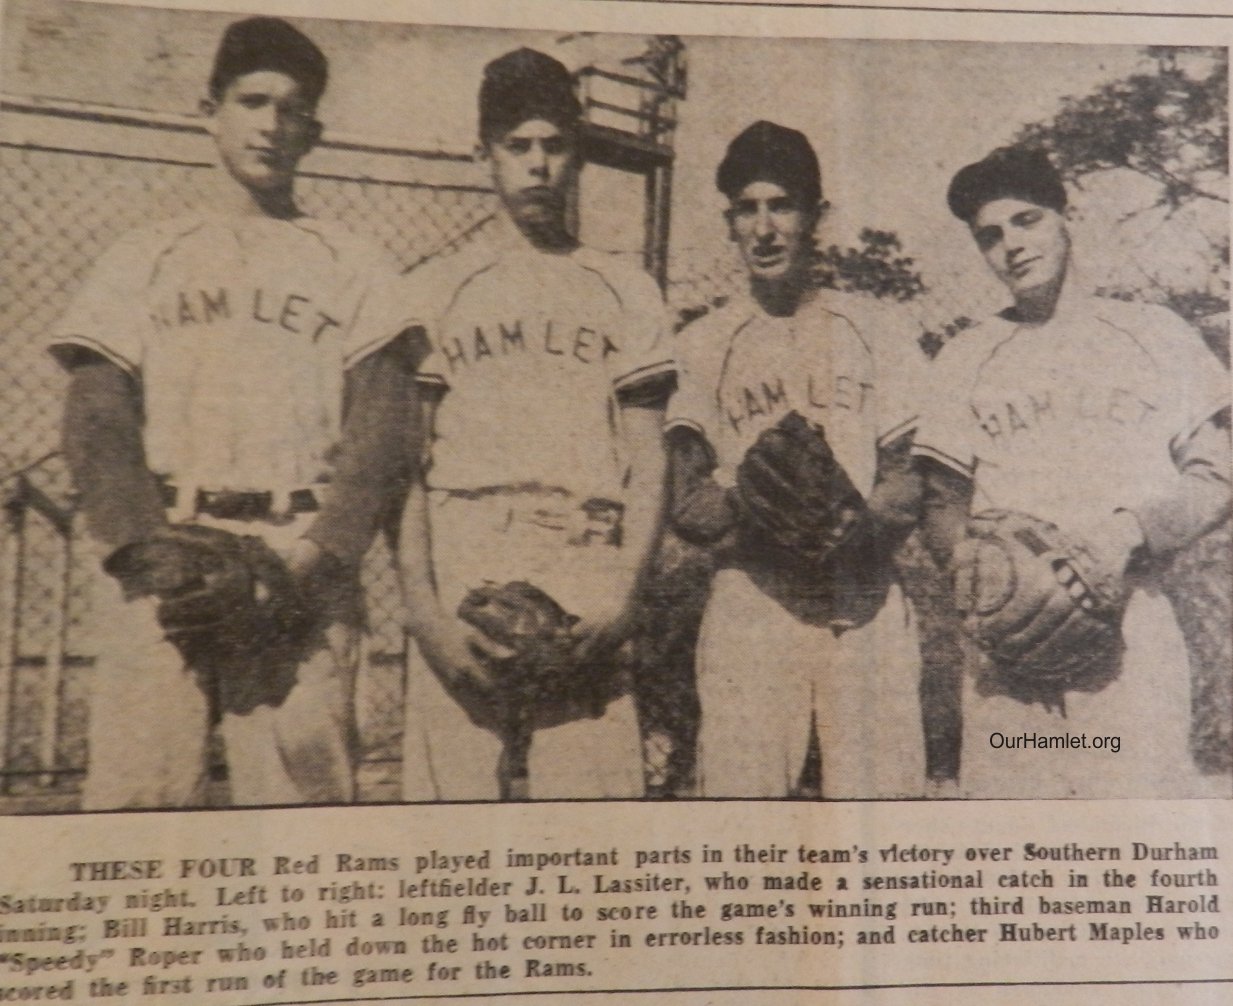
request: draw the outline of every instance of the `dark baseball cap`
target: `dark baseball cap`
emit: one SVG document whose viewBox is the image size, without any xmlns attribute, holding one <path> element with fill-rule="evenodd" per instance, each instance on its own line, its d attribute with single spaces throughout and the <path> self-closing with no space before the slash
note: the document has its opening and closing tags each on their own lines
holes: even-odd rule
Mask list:
<svg viewBox="0 0 1233 1006">
<path fill-rule="evenodd" d="M 265 70 L 283 73 L 295 80 L 301 85 L 306 99 L 315 106 L 324 92 L 328 75 L 328 62 L 322 50 L 304 34 L 285 21 L 271 17 L 254 17 L 233 23 L 225 30 L 218 49 L 209 83 L 211 97 L 218 99 L 235 78 L 248 73 Z"/>
<path fill-rule="evenodd" d="M 479 124 L 481 140 L 488 141 L 531 119 L 542 119 L 563 129 L 574 130 L 582 114 L 582 108 L 575 92 L 573 78 L 565 66 L 553 57 L 539 51 L 524 47 L 508 53 L 492 61 L 485 67 L 479 93 Z"/>
<path fill-rule="evenodd" d="M 723 160 L 717 169 L 716 184 L 719 190 L 730 199 L 735 199 L 747 185 L 754 181 L 769 181 L 783 186 L 785 190 L 797 194 L 805 204 L 817 203 L 821 198 L 821 172 L 818 159 L 807 137 L 799 131 L 761 119 L 743 130 L 730 144 Z"/>
<path fill-rule="evenodd" d="M 982 160 L 964 167 L 952 178 L 947 195 L 948 207 L 956 217 L 970 224 L 984 205 L 999 198 L 1016 198 L 1061 212 L 1067 207 L 1067 196 L 1060 175 L 1043 149 L 1035 147 L 1009 146 L 994 150 Z"/>
</svg>

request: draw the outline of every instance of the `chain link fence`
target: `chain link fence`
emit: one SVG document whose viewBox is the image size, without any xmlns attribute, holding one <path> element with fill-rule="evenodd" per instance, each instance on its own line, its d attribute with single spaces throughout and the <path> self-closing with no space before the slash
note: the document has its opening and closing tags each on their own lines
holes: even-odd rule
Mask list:
<svg viewBox="0 0 1233 1006">
<path fill-rule="evenodd" d="M 210 146 L 199 123 L 134 122 L 135 117 L 82 114 L 4 104 L 0 115 L 23 120 L 0 146 L 0 227 L 5 235 L 0 306 L 0 787 L 0 795 L 19 808 L 71 807 L 85 761 L 86 685 L 91 660 L 81 632 L 94 569 L 62 522 L 73 506 L 67 474 L 56 452 L 65 378 L 41 345 L 96 257 L 126 230 L 181 213 L 197 200 L 210 173 Z M 462 155 L 336 142 L 315 156 L 298 189 L 304 209 L 380 241 L 407 268 L 471 239 L 492 219 L 497 206 L 480 170 Z M 709 572 L 706 556 L 674 540 L 661 558 L 661 576 L 650 599 L 642 666 L 657 677 L 641 712 L 648 730 L 647 771 L 652 793 L 687 792 L 697 709 L 692 687 L 693 626 L 700 612 Z M 367 799 L 397 798 L 401 732 L 403 647 L 398 594 L 385 544 L 377 544 L 365 565 L 371 630 L 358 703 L 364 749 L 360 793 Z M 1213 772 L 1228 768 L 1230 742 L 1228 635 L 1190 633 L 1196 664 L 1196 758 Z M 976 296 L 966 267 L 923 260 L 917 267 L 924 284 L 905 306 L 919 319 L 923 349 L 944 341 L 996 306 Z M 668 302 L 678 325 L 718 305 L 745 283 L 739 260 L 730 248 L 676 246 L 669 264 Z M 1227 524 L 1180 557 L 1165 588 L 1179 597 L 1179 617 L 1203 627 L 1213 610 L 1227 622 L 1229 536 Z M 1228 311 L 1189 313 L 1224 359 L 1228 351 Z M 1099 226 L 1109 262 L 1122 262 L 1142 246 L 1141 236 Z M 957 667 L 944 640 L 932 648 L 938 668 Z M 1227 259 L 1214 271 L 1227 304 Z M 1151 263 L 1182 261 L 1182 254 L 1152 256 Z M 1168 302 L 1165 283 L 1153 283 L 1161 292 L 1149 298 Z M 1115 294 L 1127 284 L 1108 281 Z"/>
<path fill-rule="evenodd" d="M 0 737 L 0 794 L 16 799 L 56 793 L 69 802 L 85 763 L 85 682 L 91 661 L 82 630 L 95 565 L 74 544 L 71 522 L 73 503 L 67 472 L 57 452 L 65 378 L 42 344 L 97 257 L 129 229 L 181 213 L 200 201 L 202 186 L 214 170 L 207 157 L 160 157 L 162 124 L 128 122 L 108 127 L 107 116 L 74 115 L 87 142 L 78 147 L 7 141 L 0 145 L 0 228 L 3 232 L 3 296 L 0 300 L 0 501 L 5 518 L 0 533 Z M 378 149 L 348 142 L 327 150 L 321 159 L 328 171 L 305 173 L 298 187 L 301 205 L 310 215 L 337 220 L 357 233 L 377 239 L 406 268 L 470 239 L 494 216 L 495 199 L 468 158 L 441 153 Z M 359 690 L 359 710 L 364 747 L 361 786 L 368 798 L 395 797 L 401 725 L 403 657 L 400 600 L 387 548 L 382 541 L 370 553 L 365 570 L 371 630 Z M 5 105 L 8 118 L 21 117 L 22 134 L 45 132 L 50 117 Z M 178 150 L 186 140 L 209 152 L 204 130 L 190 124 L 177 128 L 171 138 Z M 51 122 L 63 134 L 63 121 Z"/>
</svg>

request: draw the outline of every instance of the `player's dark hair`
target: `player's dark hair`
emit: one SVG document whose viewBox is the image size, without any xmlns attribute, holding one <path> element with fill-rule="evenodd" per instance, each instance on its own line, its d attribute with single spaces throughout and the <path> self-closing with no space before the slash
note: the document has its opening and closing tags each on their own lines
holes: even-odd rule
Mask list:
<svg viewBox="0 0 1233 1006">
<path fill-rule="evenodd" d="M 716 175 L 716 187 L 730 199 L 735 199 L 749 183 L 760 180 L 775 182 L 799 199 L 803 208 L 815 208 L 821 200 L 822 187 L 819 161 L 807 137 L 799 131 L 761 119 L 743 130 L 730 144 Z"/>
<path fill-rule="evenodd" d="M 954 175 L 947 193 L 948 205 L 953 215 L 970 225 L 983 206 L 999 198 L 1018 198 L 1062 213 L 1067 206 L 1067 196 L 1060 175 L 1044 150 L 1036 147 L 1012 146 L 996 149 L 980 161 L 967 165 Z"/>
<path fill-rule="evenodd" d="M 220 41 L 208 87 L 211 98 L 217 101 L 221 99 L 228 85 L 239 76 L 263 69 L 283 73 L 299 82 L 306 100 L 315 108 L 324 92 L 328 77 L 328 62 L 321 49 L 300 31 L 282 19 L 270 17 L 254 17 L 229 24 Z"/>
<path fill-rule="evenodd" d="M 479 93 L 479 133 L 482 142 L 489 143 L 530 119 L 542 119 L 573 135 L 580 126 L 582 108 L 575 92 L 573 78 L 565 66 L 556 59 L 534 49 L 520 48 L 502 56 L 486 65 Z"/>
</svg>

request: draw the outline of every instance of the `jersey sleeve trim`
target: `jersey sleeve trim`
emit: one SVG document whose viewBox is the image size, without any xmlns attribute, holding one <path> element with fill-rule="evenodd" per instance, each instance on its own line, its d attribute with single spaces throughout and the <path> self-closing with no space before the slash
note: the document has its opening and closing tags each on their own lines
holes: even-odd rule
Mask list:
<svg viewBox="0 0 1233 1006">
<path fill-rule="evenodd" d="M 876 444 L 881 447 L 893 442 L 916 428 L 919 424 L 919 416 L 915 414 L 905 418 L 880 435 Z"/>
<path fill-rule="evenodd" d="M 429 388 L 446 389 L 450 387 L 448 380 L 441 374 L 433 372 L 418 372 L 415 376 L 416 383 L 423 387 Z"/>
<path fill-rule="evenodd" d="M 350 350 L 343 355 L 342 362 L 344 369 L 348 369 L 404 334 L 419 329 L 424 331 L 425 327 L 423 322 L 417 319 L 408 318 L 398 324 L 391 326 L 389 331 L 366 342 Z"/>
<path fill-rule="evenodd" d="M 645 407 L 666 409 L 669 401 L 676 388 L 675 372 L 669 371 L 660 374 L 654 378 L 623 387 L 616 392 L 615 397 L 620 407 Z"/>
<path fill-rule="evenodd" d="M 670 375 L 675 375 L 677 368 L 675 362 L 671 359 L 665 359 L 651 363 L 641 365 L 613 379 L 613 387 L 618 393 L 627 390 L 640 384 Z"/>
<path fill-rule="evenodd" d="M 665 434 L 676 429 L 687 429 L 697 434 L 705 440 L 707 440 L 707 433 L 701 424 L 691 419 L 679 416 L 670 418 L 664 423 L 663 429 Z"/>
<path fill-rule="evenodd" d="M 1230 408 L 1230 397 L 1226 395 L 1214 396 L 1193 412 L 1191 421 L 1181 430 L 1170 439 L 1169 444 L 1171 452 L 1176 453 L 1184 443 L 1191 439 L 1199 429 L 1221 412 Z"/>
<path fill-rule="evenodd" d="M 79 334 L 58 336 L 48 343 L 47 350 L 62 366 L 69 362 L 69 354 L 65 351 L 73 347 L 87 349 L 101 356 L 135 378 L 140 378 L 140 368 L 138 364 L 129 360 L 101 341 Z"/>
<path fill-rule="evenodd" d="M 943 452 L 924 444 L 917 443 L 912 446 L 910 453 L 915 456 L 927 457 L 961 474 L 970 479 L 974 477 L 976 469 L 975 463 L 966 463 Z"/>
</svg>

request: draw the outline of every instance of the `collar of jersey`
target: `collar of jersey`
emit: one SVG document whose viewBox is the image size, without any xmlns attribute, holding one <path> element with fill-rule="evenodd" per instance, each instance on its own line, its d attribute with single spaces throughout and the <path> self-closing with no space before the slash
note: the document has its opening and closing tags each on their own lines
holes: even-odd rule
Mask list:
<svg viewBox="0 0 1233 1006">
<path fill-rule="evenodd" d="M 790 324 L 796 319 L 819 307 L 824 307 L 827 299 L 826 295 L 832 292 L 816 286 L 807 288 L 793 313 L 789 315 L 774 315 L 766 312 L 746 283 L 734 297 L 734 303 L 739 304 L 739 308 L 743 316 L 750 320 L 757 319 L 764 322 Z"/>
<path fill-rule="evenodd" d="M 502 255 L 514 255 L 523 254 L 533 258 L 569 259 L 583 246 L 579 243 L 569 251 L 558 255 L 541 252 L 526 238 L 504 210 L 500 210 L 497 214 L 489 232 L 490 245 L 495 252 Z"/>
</svg>

